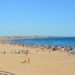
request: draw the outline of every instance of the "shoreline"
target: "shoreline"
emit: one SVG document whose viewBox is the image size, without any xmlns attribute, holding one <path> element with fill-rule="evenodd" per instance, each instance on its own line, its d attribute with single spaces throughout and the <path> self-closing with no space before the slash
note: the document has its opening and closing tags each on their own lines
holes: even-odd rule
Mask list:
<svg viewBox="0 0 75 75">
<path fill-rule="evenodd" d="M 0 41 L 0 43 L 5 44 L 7 44 L 15 46 L 28 47 L 34 48 L 47 49 L 47 50 L 51 49 L 53 51 L 59 51 L 59 50 L 70 53 L 71 54 L 75 55 L 75 51 L 73 51 L 73 47 L 75 50 L 75 47 L 73 46 L 64 46 L 66 47 L 58 46 L 51 46 L 43 45 L 39 45 L 27 44 L 14 42 L 9 42 L 5 40 L 1 40 L 3 41 Z"/>
<path fill-rule="evenodd" d="M 15 44 L 6 42 L 0 42 L 0 71 L 7 72 L 11 73 L 15 75 L 75 75 L 75 55 L 73 55 L 69 53 L 68 52 L 63 50 L 63 47 L 61 51 L 61 47 L 58 51 L 58 49 L 54 50 L 51 49 L 53 48 L 49 48 L 38 46 L 26 45 L 24 46 L 19 44 Z"/>
</svg>

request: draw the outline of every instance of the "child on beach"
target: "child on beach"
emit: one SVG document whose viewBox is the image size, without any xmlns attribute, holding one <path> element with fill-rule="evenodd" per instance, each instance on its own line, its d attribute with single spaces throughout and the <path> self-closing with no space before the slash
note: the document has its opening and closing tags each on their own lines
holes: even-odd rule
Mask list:
<svg viewBox="0 0 75 75">
<path fill-rule="evenodd" d="M 21 63 L 25 64 L 26 63 L 30 63 L 30 58 L 28 58 L 22 62 Z"/>
</svg>

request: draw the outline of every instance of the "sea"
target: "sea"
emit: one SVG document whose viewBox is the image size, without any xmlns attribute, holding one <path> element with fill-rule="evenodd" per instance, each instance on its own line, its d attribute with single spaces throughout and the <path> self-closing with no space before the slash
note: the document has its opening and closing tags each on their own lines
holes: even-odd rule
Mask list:
<svg viewBox="0 0 75 75">
<path fill-rule="evenodd" d="M 15 39 L 9 40 L 9 42 L 18 43 L 28 44 L 37 45 L 50 46 L 59 46 L 63 47 L 68 46 L 75 47 L 75 37 L 51 37 L 49 38 L 32 38 L 28 39 L 30 38 L 26 39 L 27 38 L 23 39 Z"/>
</svg>

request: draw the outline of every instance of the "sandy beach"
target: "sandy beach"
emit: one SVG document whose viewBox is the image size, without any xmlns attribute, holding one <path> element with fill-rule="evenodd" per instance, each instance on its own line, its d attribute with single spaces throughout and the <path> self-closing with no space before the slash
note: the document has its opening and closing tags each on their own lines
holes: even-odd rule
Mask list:
<svg viewBox="0 0 75 75">
<path fill-rule="evenodd" d="M 11 44 L 13 45 L 5 43 L 0 43 L 0 71 L 3 71 L 11 73 L 14 75 L 75 75 L 75 55 L 70 55 L 66 52 L 62 51 L 52 51 L 48 49 L 44 49 L 37 47 L 29 47 L 17 45 Z M 24 52 L 24 51 L 28 53 L 27 54 L 25 53 Z M 20 52 L 23 51 L 23 53 Z M 9 73 L 8 75 L 10 75 Z"/>
</svg>

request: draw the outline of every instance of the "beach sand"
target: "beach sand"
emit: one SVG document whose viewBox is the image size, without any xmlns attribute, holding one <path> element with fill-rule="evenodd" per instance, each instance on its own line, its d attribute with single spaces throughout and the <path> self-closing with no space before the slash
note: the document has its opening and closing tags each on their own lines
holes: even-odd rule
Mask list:
<svg viewBox="0 0 75 75">
<path fill-rule="evenodd" d="M 68 53 L 61 51 L 50 51 L 50 52 L 46 49 L 35 48 L 29 47 L 25 47 L 18 45 L 11 45 L 6 43 L 4 44 L 5 43 L 0 43 L 0 71 L 4 71 L 12 73 L 15 75 L 75 75 L 75 56 L 73 55 L 68 55 Z M 26 54 L 22 54 L 21 52 L 21 54 L 17 53 L 17 51 L 21 51 L 22 50 L 28 50 L 28 53 L 26 57 Z"/>
</svg>

